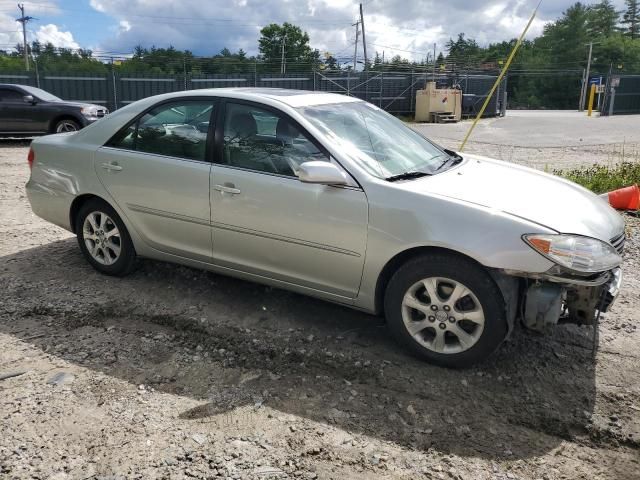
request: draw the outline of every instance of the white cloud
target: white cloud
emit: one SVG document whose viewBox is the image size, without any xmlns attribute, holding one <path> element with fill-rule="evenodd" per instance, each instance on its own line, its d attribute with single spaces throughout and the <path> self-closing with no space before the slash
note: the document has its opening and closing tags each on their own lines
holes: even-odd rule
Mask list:
<svg viewBox="0 0 640 480">
<path fill-rule="evenodd" d="M 485 8 L 484 14 L 488 17 L 492 19 L 495 18 L 503 12 L 506 6 L 506 5 L 502 3 L 498 3 L 494 5 L 493 5 L 486 9 Z"/>
<path fill-rule="evenodd" d="M 9 50 L 18 43 L 22 43 L 22 35 L 21 24 L 15 21 L 14 17 L 0 12 L 0 50 Z"/>
<path fill-rule="evenodd" d="M 90 5 L 95 9 L 113 18 L 113 36 L 102 41 L 101 47 L 114 51 L 131 52 L 136 45 L 165 47 L 172 45 L 179 49 L 189 49 L 198 54 L 214 54 L 224 47 L 234 50 L 242 48 L 250 54 L 256 54 L 260 28 L 272 22 L 279 23 L 287 21 L 300 26 L 309 33 L 312 47 L 331 52 L 347 61 L 352 54 L 355 29 L 352 25 L 358 17 L 358 2 L 353 0 L 224 0 L 219 1 L 183 0 L 179 2 L 162 0 L 91 0 Z M 463 32 L 481 45 L 514 38 L 520 34 L 538 0 L 403 0 L 370 0 L 364 6 L 368 53 L 370 57 L 384 49 L 387 56 L 399 55 L 419 60 L 433 50 L 433 43 L 438 43 L 438 52 L 443 51 L 448 40 Z M 531 38 L 541 34 L 544 24 L 559 17 L 576 0 L 556 0 L 543 2 L 541 9 L 527 36 Z M 616 8 L 622 8 L 625 0 L 613 0 Z M 362 57 L 361 44 L 358 51 Z M 597 0 L 586 0 L 591 4 Z"/>
<path fill-rule="evenodd" d="M 13 6 L 11 7 L 15 9 L 15 14 L 10 13 L 8 9 L 0 12 L 0 49 L 10 51 L 18 44 L 23 44 L 22 25 L 14 19 L 19 16 L 19 10 Z M 25 2 L 25 14 L 29 16 L 54 16 L 60 14 L 61 12 L 56 2 L 43 0 L 37 3 Z M 35 40 L 41 40 L 32 31 L 37 18 L 28 23 L 27 32 L 28 42 Z"/>
<path fill-rule="evenodd" d="M 38 27 L 40 28 L 35 32 L 35 36 L 38 41 L 42 43 L 52 43 L 54 46 L 75 49 L 80 48 L 79 44 L 73 39 L 73 34 L 69 31 L 63 31 L 59 30 L 58 26 L 54 24 L 49 24 Z"/>
<path fill-rule="evenodd" d="M 103 6 L 101 1 L 97 0 L 90 0 L 90 6 L 96 10 L 100 12 L 106 12 L 106 8 Z"/>
</svg>

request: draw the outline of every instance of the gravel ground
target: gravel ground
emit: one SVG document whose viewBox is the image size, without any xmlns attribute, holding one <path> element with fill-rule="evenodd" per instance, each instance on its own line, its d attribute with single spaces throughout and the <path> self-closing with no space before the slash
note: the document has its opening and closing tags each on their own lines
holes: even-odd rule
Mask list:
<svg viewBox="0 0 640 480">
<path fill-rule="evenodd" d="M 82 258 L 74 237 L 32 215 L 23 190 L 28 176 L 26 143 L 0 143 L 0 432 L 0 478 L 73 479 L 155 478 L 340 479 L 400 478 L 405 479 L 637 479 L 640 468 L 640 313 L 640 220 L 629 215 L 624 287 L 617 304 L 601 321 L 597 355 L 592 357 L 592 328 L 562 325 L 546 336 L 519 331 L 490 360 L 470 370 L 452 371 L 425 364 L 405 355 L 390 339 L 380 319 L 298 295 L 179 266 L 144 260 L 133 275 L 119 280 L 97 274 Z"/>
</svg>

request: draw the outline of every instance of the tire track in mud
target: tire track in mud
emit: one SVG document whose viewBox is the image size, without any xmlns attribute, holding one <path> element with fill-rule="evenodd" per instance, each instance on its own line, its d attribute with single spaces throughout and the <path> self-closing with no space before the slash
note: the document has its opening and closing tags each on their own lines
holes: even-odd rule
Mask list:
<svg viewBox="0 0 640 480">
<path fill-rule="evenodd" d="M 52 328 L 72 331 L 88 326 L 113 329 L 143 336 L 150 326 L 159 326 L 169 330 L 176 337 L 169 345 L 170 349 L 190 348 L 210 352 L 215 361 L 222 361 L 222 367 L 257 371 L 265 378 L 269 375 L 291 378 L 302 377 L 315 377 L 316 389 L 335 401 L 345 385 L 356 385 L 361 395 L 373 394 L 385 404 L 421 405 L 453 405 L 424 425 L 404 410 L 393 419 L 403 425 L 404 432 L 385 431 L 375 417 L 355 409 L 356 415 L 367 420 L 355 422 L 354 428 L 398 442 L 401 435 L 403 443 L 416 443 L 411 434 L 421 430 L 438 430 L 438 445 L 443 448 L 454 444 L 457 437 L 466 436 L 467 450 L 490 452 L 495 449 L 491 442 L 469 432 L 493 430 L 498 438 L 509 429 L 529 430 L 531 435 L 537 433 L 591 447 L 608 447 L 622 445 L 635 449 L 640 448 L 639 440 L 625 438 L 611 431 L 593 428 L 579 415 L 565 408 L 557 413 L 550 413 L 544 405 L 538 408 L 529 402 L 541 392 L 528 388 L 523 380 L 510 383 L 529 400 L 514 401 L 512 388 L 494 389 L 491 384 L 499 383 L 497 378 L 483 375 L 483 371 L 495 371 L 498 364 L 504 377 L 514 376 L 519 366 L 505 370 L 502 360 L 532 348 L 534 356 L 544 359 L 534 368 L 542 372 L 550 367 L 549 363 L 561 364 L 554 352 L 557 346 L 519 332 L 514 341 L 505 346 L 505 352 L 473 372 L 476 378 L 482 379 L 475 394 L 486 406 L 480 409 L 483 419 L 467 421 L 460 426 L 460 405 L 468 401 L 468 386 L 456 379 L 458 372 L 425 365 L 410 358 L 391 355 L 380 363 L 379 352 L 358 346 L 358 342 L 318 342 L 314 345 L 305 344 L 304 332 L 286 332 L 287 341 L 282 332 L 265 330 L 248 332 L 245 328 L 227 324 L 204 324 L 181 313 L 152 313 L 157 308 L 129 302 L 86 304 L 71 311 L 48 302 L 18 309 L 11 315 L 39 320 L 56 319 Z M 563 345 L 569 348 L 563 355 L 571 354 L 579 363 L 588 360 L 591 351 L 581 345 Z M 419 388 L 415 380 L 425 368 L 437 375 L 426 389 Z M 551 401 L 568 400 L 566 396 L 558 395 Z M 218 358 L 214 352 L 225 351 L 224 357 Z M 365 336 L 365 345 L 376 340 Z M 543 387 L 547 378 L 537 387 Z"/>
</svg>

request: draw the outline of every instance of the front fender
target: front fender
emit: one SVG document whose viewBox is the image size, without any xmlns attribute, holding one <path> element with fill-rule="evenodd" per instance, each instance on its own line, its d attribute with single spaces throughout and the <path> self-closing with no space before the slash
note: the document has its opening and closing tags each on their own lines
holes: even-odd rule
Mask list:
<svg viewBox="0 0 640 480">
<path fill-rule="evenodd" d="M 516 270 L 535 273 L 545 272 L 553 266 L 552 262 L 538 254 L 522 240 L 522 234 L 535 232 L 557 233 L 551 229 L 518 217 L 482 206 L 454 199 L 403 190 L 399 188 L 392 194 L 382 186 L 375 185 L 367 189 L 370 205 L 367 250 L 361 287 L 356 303 L 367 310 L 375 310 L 376 285 L 383 269 L 395 257 L 405 251 L 417 248 L 442 248 L 464 255 L 489 268 L 501 270 Z"/>
</svg>

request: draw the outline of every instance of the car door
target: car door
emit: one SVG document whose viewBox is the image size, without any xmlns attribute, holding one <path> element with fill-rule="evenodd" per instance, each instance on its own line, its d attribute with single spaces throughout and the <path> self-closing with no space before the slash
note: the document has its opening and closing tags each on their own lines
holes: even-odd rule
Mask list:
<svg viewBox="0 0 640 480">
<path fill-rule="evenodd" d="M 26 94 L 16 88 L 6 87 L 0 88 L 0 131 L 4 133 L 27 133 L 34 132 L 35 124 L 31 120 L 29 115 L 32 105 L 24 101 L 23 96 Z"/>
<path fill-rule="evenodd" d="M 100 179 L 116 203 L 129 219 L 134 228 L 151 247 L 166 253 L 211 263 L 211 243 L 209 181 L 211 165 L 207 151 L 210 147 L 209 132 L 216 107 L 216 99 L 191 97 L 187 99 L 174 99 L 157 105 L 140 116 L 124 128 L 96 152 L 95 167 Z"/>
<path fill-rule="evenodd" d="M 217 153 L 211 175 L 211 192 L 214 263 L 246 272 L 349 298 L 356 297 L 359 288 L 365 253 L 368 216 L 368 206 L 365 194 L 354 180 L 351 186 L 333 186 L 301 183 L 296 176 L 297 166 L 305 161 L 314 160 L 332 161 L 325 151 L 297 123 L 281 112 L 256 104 L 227 100 L 217 126 Z"/>
</svg>

